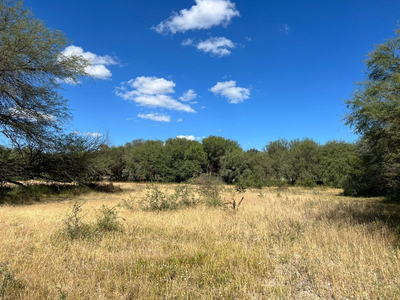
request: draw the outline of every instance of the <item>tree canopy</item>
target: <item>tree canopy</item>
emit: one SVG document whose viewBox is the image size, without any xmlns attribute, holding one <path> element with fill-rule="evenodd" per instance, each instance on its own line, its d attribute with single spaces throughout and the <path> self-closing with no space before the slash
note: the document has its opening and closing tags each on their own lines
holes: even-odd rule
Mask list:
<svg viewBox="0 0 400 300">
<path fill-rule="evenodd" d="M 63 129 L 70 117 L 66 101 L 60 93 L 62 82 L 78 83 L 81 76 L 88 76 L 86 69 L 91 63 L 80 55 L 65 56 L 61 54 L 68 41 L 62 32 L 54 29 L 47 28 L 43 21 L 34 18 L 33 13 L 23 5 L 23 1 L 9 0 L 0 0 L 0 138 L 8 142 L 8 147 L 0 147 L 0 182 L 8 181 L 18 183 L 15 179 L 20 180 L 38 178 L 43 178 L 61 181 L 70 181 L 83 182 L 92 175 L 90 162 L 107 138 L 84 136 L 73 134 L 65 134 Z"/>
<path fill-rule="evenodd" d="M 14 146 L 29 145 L 44 147 L 52 144 L 54 133 L 59 131 L 62 126 L 70 118 L 66 101 L 59 92 L 61 82 L 66 81 L 77 83 L 80 76 L 87 76 L 85 69 L 90 63 L 81 56 L 74 56 L 66 57 L 61 54 L 62 49 L 66 46 L 67 40 L 62 32 L 47 28 L 43 22 L 35 18 L 29 9 L 24 8 L 22 1 L 0 0 L 0 131 Z"/>
<path fill-rule="evenodd" d="M 356 193 L 363 194 L 383 194 L 400 192 L 400 30 L 396 30 L 396 36 L 387 40 L 382 44 L 376 46 L 374 50 L 370 53 L 366 61 L 367 71 L 367 77 L 363 82 L 358 83 L 358 87 L 351 97 L 346 102 L 348 110 L 346 117 L 347 124 L 351 126 L 361 137 L 357 147 L 359 159 L 354 163 L 359 171 L 354 173 L 352 178 L 353 184 L 349 184 L 349 189 Z"/>
</svg>

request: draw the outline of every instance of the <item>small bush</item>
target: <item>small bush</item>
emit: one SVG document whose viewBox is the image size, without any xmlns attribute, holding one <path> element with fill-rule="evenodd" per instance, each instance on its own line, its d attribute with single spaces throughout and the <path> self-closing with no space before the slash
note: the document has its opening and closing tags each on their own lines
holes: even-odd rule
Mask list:
<svg viewBox="0 0 400 300">
<path fill-rule="evenodd" d="M 204 204 L 209 207 L 221 207 L 225 204 L 224 203 L 220 198 L 207 198 L 203 200 Z"/>
<path fill-rule="evenodd" d="M 175 198 L 175 202 L 178 203 L 178 206 L 194 206 L 198 204 L 198 199 L 196 195 L 191 186 L 187 185 L 180 185 L 175 188 L 174 195 L 171 195 Z"/>
<path fill-rule="evenodd" d="M 169 195 L 165 192 L 161 191 L 155 184 L 151 184 L 146 187 L 144 200 L 142 201 L 143 207 L 144 210 L 157 211 L 172 210 L 177 208 L 178 206 L 177 202 L 175 197 L 169 197 Z"/>
<path fill-rule="evenodd" d="M 82 219 L 85 217 L 81 214 L 82 212 L 82 207 L 86 202 L 79 203 L 74 201 L 73 206 L 71 211 L 64 220 L 64 228 L 60 232 L 67 237 L 72 240 L 80 238 L 86 238 L 90 233 L 91 229 L 89 225 L 82 222 Z"/>
<path fill-rule="evenodd" d="M 15 294 L 14 291 L 22 287 L 18 280 L 16 280 L 14 274 L 10 272 L 9 268 L 7 263 L 1 263 L 0 266 L 0 299 L 13 299 L 13 297 L 7 295 Z"/>
<path fill-rule="evenodd" d="M 80 239 L 93 238 L 98 236 L 105 232 L 118 231 L 122 231 L 122 226 L 120 219 L 125 220 L 119 216 L 119 213 L 115 207 L 110 208 L 104 205 L 100 209 L 97 214 L 97 220 L 93 223 L 87 224 L 82 221 L 84 217 L 82 214 L 82 207 L 86 202 L 80 203 L 74 201 L 72 209 L 67 215 L 64 221 L 64 227 L 53 237 L 57 241 L 59 238 L 71 240 Z"/>
<path fill-rule="evenodd" d="M 120 219 L 124 220 L 123 218 L 119 216 L 119 213 L 115 207 L 110 208 L 104 205 L 103 204 L 97 215 L 96 230 L 102 232 L 118 231 L 122 231 L 122 225 L 120 221 Z"/>
<path fill-rule="evenodd" d="M 205 174 L 203 174 L 196 178 L 192 182 L 198 186 L 198 193 L 203 201 L 210 206 L 220 206 L 224 203 L 221 201 L 222 183 L 220 178 Z"/>
<path fill-rule="evenodd" d="M 194 206 L 198 204 L 199 200 L 196 196 L 196 194 L 193 190 L 189 185 L 178 185 L 175 189 L 173 194 L 169 194 L 160 190 L 156 185 L 152 184 L 146 187 L 145 196 L 144 200 L 142 201 L 144 210 L 159 211 L 172 210 L 184 207 Z"/>
<path fill-rule="evenodd" d="M 127 209 L 132 211 L 136 210 L 137 206 L 137 204 L 136 197 L 133 197 L 129 196 L 129 199 L 122 199 L 122 203 L 121 205 Z"/>
</svg>

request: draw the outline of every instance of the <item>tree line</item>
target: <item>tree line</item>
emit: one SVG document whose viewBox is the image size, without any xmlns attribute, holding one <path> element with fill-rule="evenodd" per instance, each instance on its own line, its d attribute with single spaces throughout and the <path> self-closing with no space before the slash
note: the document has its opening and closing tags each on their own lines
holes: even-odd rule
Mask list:
<svg viewBox="0 0 400 300">
<path fill-rule="evenodd" d="M 263 150 L 251 149 L 244 151 L 237 141 L 217 136 L 209 136 L 200 142 L 179 138 L 170 138 L 164 142 L 159 140 L 144 140 L 138 139 L 121 146 L 104 147 L 95 160 L 95 168 L 98 179 L 104 178 L 119 181 L 150 181 L 173 182 L 185 182 L 201 174 L 207 174 L 221 177 L 226 184 L 241 183 L 251 187 L 259 187 L 285 184 L 309 186 L 320 184 L 340 188 L 344 187 L 356 159 L 355 144 L 339 141 L 333 141 L 320 145 L 311 139 L 295 140 L 289 141 L 282 139 L 268 143 Z"/>
</svg>

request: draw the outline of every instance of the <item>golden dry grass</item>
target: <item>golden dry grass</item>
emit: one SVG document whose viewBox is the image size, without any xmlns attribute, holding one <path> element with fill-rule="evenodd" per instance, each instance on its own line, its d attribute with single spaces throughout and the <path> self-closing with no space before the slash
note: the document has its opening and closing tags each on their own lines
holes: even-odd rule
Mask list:
<svg viewBox="0 0 400 300">
<path fill-rule="evenodd" d="M 142 211 L 135 203 L 142 195 L 144 184 L 121 184 L 124 192 L 116 194 L 93 193 L 77 197 L 78 201 L 87 201 L 83 207 L 86 223 L 96 219 L 96 210 L 104 204 L 110 207 L 121 204 L 123 199 L 130 199 L 134 209 L 120 208 L 124 231 L 107 233 L 92 239 L 67 240 L 58 234 L 64 225 L 63 220 L 72 207 L 71 201 L 53 202 L 22 206 L 0 206 L 0 263 L 7 263 L 7 270 L 19 284 L 11 285 L 4 281 L 4 267 L 0 279 L 5 299 L 400 299 L 400 209 L 397 205 L 380 203 L 379 199 L 355 199 L 338 197 L 339 190 L 278 189 L 274 188 L 247 191 L 244 202 L 236 213 L 218 208 L 210 208 L 203 205 L 174 211 L 158 212 Z"/>
</svg>

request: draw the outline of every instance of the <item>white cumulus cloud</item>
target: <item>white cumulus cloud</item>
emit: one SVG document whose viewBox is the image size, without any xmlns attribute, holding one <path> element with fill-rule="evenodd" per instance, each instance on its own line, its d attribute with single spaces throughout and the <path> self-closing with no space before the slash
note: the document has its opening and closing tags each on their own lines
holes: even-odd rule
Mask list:
<svg viewBox="0 0 400 300">
<path fill-rule="evenodd" d="M 206 29 L 210 29 L 211 27 L 220 25 L 227 26 L 233 17 L 240 16 L 239 12 L 236 8 L 235 4 L 228 0 L 195 0 L 195 5 L 188 9 L 183 9 L 178 13 L 163 21 L 156 26 L 152 27 L 152 29 L 161 34 L 167 34 L 169 33 L 174 34 L 178 32 L 184 32 L 189 30 Z"/>
<path fill-rule="evenodd" d="M 249 98 L 250 94 L 250 90 L 246 88 L 238 87 L 236 85 L 236 81 L 227 81 L 223 82 L 218 82 L 215 86 L 210 89 L 210 91 L 217 95 L 221 95 L 227 98 L 229 102 L 229 103 L 236 104 L 241 102 L 244 100 Z"/>
<path fill-rule="evenodd" d="M 198 140 L 201 139 L 192 135 L 179 135 L 175 138 L 186 139 L 192 141 Z"/>
<path fill-rule="evenodd" d="M 151 77 L 139 77 L 122 83 L 116 90 L 116 95 L 123 99 L 135 102 L 138 106 L 142 106 L 158 108 L 164 108 L 172 110 L 191 112 L 194 113 L 195 111 L 190 105 L 184 104 L 174 99 L 169 94 L 175 93 L 174 88 L 176 84 L 172 81 L 167 80 L 163 78 Z"/>
<path fill-rule="evenodd" d="M 138 114 L 137 117 L 144 119 L 146 119 L 158 122 L 170 122 L 171 120 L 170 116 L 169 115 L 165 115 L 157 113 L 151 113 L 147 114 Z"/>
<path fill-rule="evenodd" d="M 108 55 L 102 56 L 100 56 L 90 52 L 84 52 L 82 48 L 77 46 L 72 45 L 67 47 L 62 51 L 62 55 L 69 57 L 73 55 L 81 56 L 90 61 L 92 64 L 97 65 L 114 65 L 118 64 L 118 62 L 115 58 Z"/>
<path fill-rule="evenodd" d="M 138 94 L 165 94 L 174 93 L 174 87 L 177 85 L 172 81 L 170 81 L 163 78 L 151 77 L 147 77 L 141 76 L 143 77 L 137 77 L 136 79 L 128 81 L 128 82 L 131 86 L 137 90 Z"/>
<path fill-rule="evenodd" d="M 86 67 L 85 71 L 90 75 L 103 80 L 111 78 L 112 74 L 110 70 L 105 66 L 115 65 L 119 64 L 116 58 L 108 55 L 102 56 L 97 55 L 91 52 L 84 52 L 83 48 L 76 46 L 72 45 L 65 48 L 61 53 L 63 55 L 67 57 L 76 56 L 80 56 L 88 60 L 92 65 L 87 67 Z"/>
<path fill-rule="evenodd" d="M 234 43 L 230 40 L 224 37 L 212 37 L 204 41 L 200 41 L 200 42 L 194 45 L 197 49 L 206 53 L 209 53 L 213 55 L 221 57 L 223 56 L 230 55 L 231 51 L 228 49 L 232 49 L 236 47 L 236 44 Z"/>
<path fill-rule="evenodd" d="M 197 93 L 192 89 L 187 90 L 189 91 L 184 92 L 184 93 L 179 99 L 184 102 L 187 102 L 192 100 L 198 97 Z M 192 104 L 196 104 L 197 102 L 196 103 L 192 103 Z"/>
</svg>

